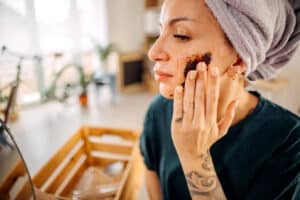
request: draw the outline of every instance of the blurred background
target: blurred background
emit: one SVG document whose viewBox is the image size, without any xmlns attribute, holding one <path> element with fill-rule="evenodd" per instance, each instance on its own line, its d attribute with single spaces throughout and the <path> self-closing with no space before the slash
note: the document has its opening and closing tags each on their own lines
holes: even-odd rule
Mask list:
<svg viewBox="0 0 300 200">
<path fill-rule="evenodd" d="M 117 128 L 124 128 L 141 131 L 143 127 L 143 119 L 148 106 L 151 100 L 158 92 L 158 86 L 153 79 L 152 70 L 153 65 L 147 57 L 147 51 L 153 43 L 159 32 L 158 25 L 160 1 L 156 0 L 0 0 L 0 112 L 4 118 L 9 108 L 8 124 L 23 155 L 32 175 L 36 174 L 45 162 L 83 125 L 103 126 Z M 300 49 L 293 59 L 277 78 L 267 81 L 259 81 L 252 84 L 251 89 L 260 91 L 264 96 L 285 107 L 296 114 L 300 114 Z M 139 195 L 139 199 L 145 199 L 147 195 L 143 186 Z"/>
</svg>

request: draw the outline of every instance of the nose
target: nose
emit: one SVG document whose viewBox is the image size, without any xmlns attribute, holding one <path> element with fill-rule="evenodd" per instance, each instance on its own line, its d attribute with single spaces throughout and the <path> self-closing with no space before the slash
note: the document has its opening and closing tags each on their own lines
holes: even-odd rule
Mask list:
<svg viewBox="0 0 300 200">
<path fill-rule="evenodd" d="M 164 42 L 162 37 L 159 37 L 155 42 L 150 49 L 148 53 L 148 57 L 149 57 L 151 61 L 156 62 L 167 61 L 169 58 L 169 56 L 167 52 L 164 48 Z"/>
</svg>

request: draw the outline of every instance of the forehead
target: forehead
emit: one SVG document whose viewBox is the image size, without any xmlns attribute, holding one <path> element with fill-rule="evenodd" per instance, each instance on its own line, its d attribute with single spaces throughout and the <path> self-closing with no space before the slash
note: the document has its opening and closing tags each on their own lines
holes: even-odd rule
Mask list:
<svg viewBox="0 0 300 200">
<path fill-rule="evenodd" d="M 165 0 L 162 6 L 160 18 L 160 23 L 165 23 L 169 21 L 174 18 L 183 17 L 184 17 L 197 20 L 197 21 L 212 20 L 212 17 L 210 12 L 204 1 L 205 0 Z"/>
</svg>

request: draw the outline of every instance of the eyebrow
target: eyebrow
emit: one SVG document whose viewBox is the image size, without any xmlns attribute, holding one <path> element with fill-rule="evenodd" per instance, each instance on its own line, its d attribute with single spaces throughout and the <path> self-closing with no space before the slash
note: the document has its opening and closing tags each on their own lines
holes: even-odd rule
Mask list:
<svg viewBox="0 0 300 200">
<path fill-rule="evenodd" d="M 171 19 L 168 23 L 169 26 L 172 26 L 177 23 L 183 21 L 188 21 L 197 22 L 197 20 L 191 18 L 185 17 L 179 17 Z M 163 23 L 160 23 L 160 27 L 162 24 Z"/>
</svg>

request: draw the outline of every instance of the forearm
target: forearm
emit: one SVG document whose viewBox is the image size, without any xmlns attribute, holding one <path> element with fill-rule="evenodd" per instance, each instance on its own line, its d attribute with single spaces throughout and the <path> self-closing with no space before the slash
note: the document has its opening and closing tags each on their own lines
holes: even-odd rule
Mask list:
<svg viewBox="0 0 300 200">
<path fill-rule="evenodd" d="M 208 151 L 204 154 L 194 159 L 187 159 L 185 160 L 184 156 L 181 156 L 181 163 L 185 176 L 186 180 L 191 196 L 193 200 L 225 200 L 226 198 L 214 168 L 213 162 L 210 155 Z"/>
<path fill-rule="evenodd" d="M 148 170 L 147 169 L 145 174 L 146 176 L 146 181 L 147 189 L 149 197 L 150 200 L 161 200 L 163 199 L 162 194 L 160 187 L 160 184 L 159 179 L 157 175 L 154 171 Z"/>
</svg>

